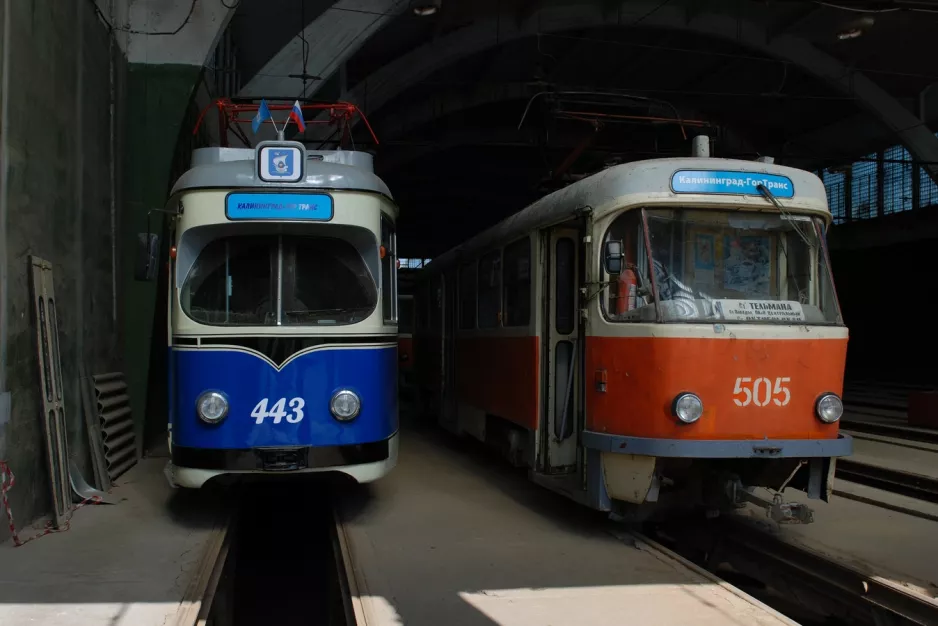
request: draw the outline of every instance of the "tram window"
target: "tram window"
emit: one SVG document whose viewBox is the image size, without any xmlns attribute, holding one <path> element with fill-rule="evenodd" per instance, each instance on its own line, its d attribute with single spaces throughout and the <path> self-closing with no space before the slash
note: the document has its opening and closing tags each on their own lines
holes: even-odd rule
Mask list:
<svg viewBox="0 0 938 626">
<path fill-rule="evenodd" d="M 442 276 L 435 276 L 431 281 L 429 286 L 430 300 L 430 308 L 429 331 L 441 331 L 443 327 L 444 307 L 444 281 Z"/>
<path fill-rule="evenodd" d="M 610 226 L 603 241 L 615 240 L 622 242 L 624 258 L 623 272 L 618 276 L 610 276 L 603 273 L 603 279 L 609 283 L 604 287 L 602 302 L 606 316 L 614 321 L 649 321 L 655 319 L 654 301 L 651 297 L 651 283 L 647 269 L 647 255 L 645 249 L 641 214 L 640 210 L 630 210 L 621 214 Z"/>
<path fill-rule="evenodd" d="M 410 298 L 402 298 L 399 303 L 399 313 L 400 317 L 399 326 L 399 333 L 406 335 L 414 333 L 413 332 L 414 301 Z"/>
<path fill-rule="evenodd" d="M 382 276 L 382 308 L 384 321 L 391 322 L 397 320 L 397 297 L 396 238 L 393 224 L 386 217 L 382 216 L 381 221 L 381 245 L 384 250 L 384 254 L 381 260 Z"/>
<path fill-rule="evenodd" d="M 555 319 L 556 331 L 560 334 L 568 334 L 573 333 L 575 326 L 576 295 L 575 290 L 575 245 L 573 239 L 566 237 L 556 240 L 556 249 L 555 262 L 556 266 L 555 279 L 556 302 Z"/>
<path fill-rule="evenodd" d="M 506 247 L 504 251 L 504 296 L 505 326 L 525 326 L 529 323 L 531 304 L 531 256 L 530 239 L 527 237 Z"/>
<path fill-rule="evenodd" d="M 477 263 L 474 261 L 461 267 L 459 277 L 459 328 L 465 330 L 476 328 L 476 298 L 477 276 Z"/>
<path fill-rule="evenodd" d="M 187 314 L 198 322 L 214 325 L 262 325 L 276 323 L 276 295 L 277 237 L 230 237 L 212 241 L 201 252 L 188 274 L 182 290 L 182 305 Z"/>
<path fill-rule="evenodd" d="M 817 222 L 809 216 L 734 211 L 670 209 L 646 209 L 655 294 L 644 277 L 639 279 L 635 299 L 607 299 L 606 314 L 615 321 L 654 320 L 654 316 L 647 313 L 657 298 L 658 317 L 663 321 L 718 321 L 727 323 L 830 324 L 841 323 L 826 257 L 824 240 Z M 607 236 L 623 239 L 627 260 L 630 264 L 630 244 L 620 233 L 633 230 L 623 224 L 637 210 L 622 215 L 613 223 Z M 630 284 L 620 275 L 612 292 Z"/>
<path fill-rule="evenodd" d="M 283 236 L 283 310 L 282 323 L 292 325 L 315 324 L 349 324 L 361 321 L 371 314 L 377 303 L 377 288 L 363 258 L 351 243 L 342 239 L 327 237 Z"/>
<path fill-rule="evenodd" d="M 415 290 L 416 310 L 416 326 L 418 330 L 427 330 L 429 326 L 429 290 L 425 282 L 417 286 Z"/>
<path fill-rule="evenodd" d="M 501 250 L 486 255 L 480 258 L 478 276 L 478 328 L 494 328 L 499 326 L 501 303 L 501 285 L 502 281 L 501 268 Z"/>
<path fill-rule="evenodd" d="M 253 234 L 220 238 L 208 243 L 198 254 L 182 285 L 180 302 L 185 313 L 194 320 L 204 324 L 230 326 L 301 325 L 350 324 L 365 320 L 377 306 L 377 284 L 360 250 L 373 254 L 374 239 L 369 237 L 370 245 L 353 244 L 351 240 L 317 236 L 269 236 Z"/>
</svg>

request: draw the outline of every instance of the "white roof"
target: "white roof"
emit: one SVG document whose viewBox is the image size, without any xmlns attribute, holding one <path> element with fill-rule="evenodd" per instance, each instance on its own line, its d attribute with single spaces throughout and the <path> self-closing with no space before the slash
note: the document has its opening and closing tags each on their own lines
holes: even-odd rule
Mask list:
<svg viewBox="0 0 938 626">
<path fill-rule="evenodd" d="M 677 193 L 672 188 L 672 178 L 678 171 L 687 170 L 778 176 L 789 179 L 793 188 L 793 197 L 776 196 L 779 202 L 787 211 L 798 213 L 814 213 L 830 221 L 826 190 L 820 178 L 807 171 L 769 163 L 728 159 L 690 157 L 639 161 L 614 166 L 592 175 L 544 197 L 432 261 L 428 267 L 441 268 L 459 256 L 473 254 L 514 240 L 529 232 L 571 219 L 584 209 L 591 209 L 595 221 L 617 210 L 629 207 L 663 205 L 705 207 L 778 211 L 767 199 L 760 195 L 705 193 Z"/>
</svg>

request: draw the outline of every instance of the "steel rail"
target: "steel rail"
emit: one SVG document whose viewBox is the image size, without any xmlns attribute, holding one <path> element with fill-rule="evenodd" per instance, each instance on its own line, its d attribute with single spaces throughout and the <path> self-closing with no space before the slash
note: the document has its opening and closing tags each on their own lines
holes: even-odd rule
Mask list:
<svg viewBox="0 0 938 626">
<path fill-rule="evenodd" d="M 851 419 L 845 419 L 841 421 L 844 428 L 858 432 L 886 436 L 913 441 L 938 444 L 938 430 L 932 430 L 906 427 L 906 426 L 892 424 Z"/>
<path fill-rule="evenodd" d="M 786 542 L 748 523 L 724 517 L 707 524 L 686 523 L 666 527 L 665 534 L 708 555 L 708 566 L 712 569 L 722 563 L 727 563 L 753 577 L 767 583 L 779 579 L 786 585 L 797 587 L 819 595 L 849 611 L 862 611 L 870 616 L 872 623 L 906 623 L 926 625 L 938 624 L 938 600 L 919 593 L 883 578 L 865 573 L 794 544 Z"/>
<path fill-rule="evenodd" d="M 902 471 L 867 464 L 845 458 L 837 460 L 836 471 L 836 477 L 850 482 L 917 499 L 938 504 L 938 479 Z"/>
</svg>

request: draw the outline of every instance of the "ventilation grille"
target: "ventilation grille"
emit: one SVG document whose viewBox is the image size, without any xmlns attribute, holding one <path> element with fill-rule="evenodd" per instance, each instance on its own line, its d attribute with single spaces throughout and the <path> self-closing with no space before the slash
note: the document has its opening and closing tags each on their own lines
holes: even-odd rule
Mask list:
<svg viewBox="0 0 938 626">
<path fill-rule="evenodd" d="M 123 373 L 107 373 L 93 377 L 98 416 L 101 424 L 101 429 L 107 472 L 112 481 L 129 470 L 138 461 L 133 420 L 129 400 L 128 387 Z"/>
</svg>

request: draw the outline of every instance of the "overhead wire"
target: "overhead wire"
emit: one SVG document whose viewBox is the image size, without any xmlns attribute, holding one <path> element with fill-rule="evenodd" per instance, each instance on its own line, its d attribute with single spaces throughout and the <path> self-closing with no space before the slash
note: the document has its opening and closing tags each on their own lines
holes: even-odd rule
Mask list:
<svg viewBox="0 0 938 626">
<path fill-rule="evenodd" d="M 820 0 L 813 0 L 815 4 L 827 7 L 850 12 L 868 14 L 879 14 L 905 11 L 938 14 L 938 8 L 934 9 L 917 6 L 910 6 L 904 5 L 878 9 L 870 9 L 858 7 L 846 6 Z"/>
</svg>

